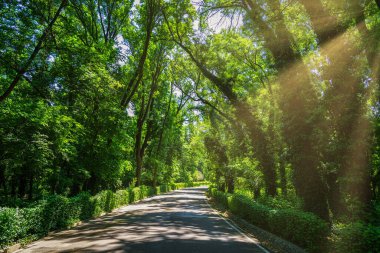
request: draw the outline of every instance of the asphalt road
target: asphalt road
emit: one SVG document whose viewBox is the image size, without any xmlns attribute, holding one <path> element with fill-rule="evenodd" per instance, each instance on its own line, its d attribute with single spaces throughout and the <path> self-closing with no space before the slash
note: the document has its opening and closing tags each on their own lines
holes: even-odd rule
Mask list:
<svg viewBox="0 0 380 253">
<path fill-rule="evenodd" d="M 268 253 L 264 249 L 257 245 L 254 239 L 245 236 L 211 209 L 207 202 L 205 195 L 206 188 L 187 188 L 146 199 L 138 203 L 123 207 L 112 213 L 90 221 L 72 229 L 59 232 L 31 244 L 25 249 L 18 252 L 107 252 L 152 253 L 241 253 Z"/>
</svg>

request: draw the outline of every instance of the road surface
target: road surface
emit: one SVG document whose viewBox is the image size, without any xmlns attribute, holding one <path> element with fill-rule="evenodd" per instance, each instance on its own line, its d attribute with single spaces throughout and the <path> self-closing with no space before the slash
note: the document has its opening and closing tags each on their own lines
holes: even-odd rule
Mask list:
<svg viewBox="0 0 380 253">
<path fill-rule="evenodd" d="M 40 253 L 47 252 L 108 252 L 153 253 L 268 253 L 251 239 L 247 237 L 222 218 L 208 205 L 205 195 L 206 188 L 188 188 L 153 197 L 128 206 L 123 207 L 109 214 L 93 220 L 71 229 L 55 233 L 50 236 L 35 242 L 19 252 L 25 253 L 30 252 Z"/>
</svg>

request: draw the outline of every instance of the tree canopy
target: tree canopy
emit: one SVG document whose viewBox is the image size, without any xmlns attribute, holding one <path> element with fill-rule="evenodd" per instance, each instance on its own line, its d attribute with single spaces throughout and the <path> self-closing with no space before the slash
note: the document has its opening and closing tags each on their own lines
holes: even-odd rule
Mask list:
<svg viewBox="0 0 380 253">
<path fill-rule="evenodd" d="M 83 191 L 95 193 L 105 189 L 115 190 L 131 186 L 152 185 L 208 179 L 222 192 L 246 192 L 254 199 L 265 197 L 297 200 L 302 210 L 313 213 L 328 222 L 364 220 L 369 219 L 367 214 L 379 209 L 380 187 L 380 114 L 379 88 L 380 66 L 380 2 L 373 0 L 192 0 L 18 0 L 0 2 L 0 192 L 2 199 L 12 198 L 37 199 L 47 194 L 75 195 Z"/>
</svg>

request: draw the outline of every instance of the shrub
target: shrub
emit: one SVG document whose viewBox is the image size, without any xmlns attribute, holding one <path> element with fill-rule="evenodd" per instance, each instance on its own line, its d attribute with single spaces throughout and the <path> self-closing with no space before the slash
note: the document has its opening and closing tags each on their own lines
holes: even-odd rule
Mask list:
<svg viewBox="0 0 380 253">
<path fill-rule="evenodd" d="M 29 235 L 42 235 L 44 234 L 43 227 L 43 217 L 42 213 L 44 208 L 40 205 L 35 206 L 37 207 L 30 208 L 26 208 L 20 209 L 20 217 L 19 217 L 22 223 L 22 227 L 24 228 L 24 232 L 23 237 Z"/>
<path fill-rule="evenodd" d="M 135 187 L 135 188 L 130 189 L 130 203 L 133 203 L 141 199 L 140 196 L 141 196 L 140 192 L 140 188 L 139 187 Z"/>
<path fill-rule="evenodd" d="M 155 193 L 154 188 L 149 186 L 142 185 L 141 187 L 140 185 L 140 199 L 143 199 L 154 195 Z"/>
<path fill-rule="evenodd" d="M 209 195 L 213 198 L 219 203 L 221 204 L 226 208 L 228 208 L 228 201 L 227 194 L 219 191 L 215 188 L 209 188 Z"/>
<path fill-rule="evenodd" d="M 269 216 L 271 211 L 267 206 L 256 203 L 244 196 L 236 194 L 233 194 L 230 199 L 228 206 L 231 211 L 235 214 L 245 219 L 251 223 L 263 228 L 264 229 L 268 229 L 269 220 Z"/>
<path fill-rule="evenodd" d="M 307 249 L 311 252 L 320 252 L 324 245 L 329 232 L 329 227 L 327 223 L 318 217 L 311 213 L 304 212 L 299 210 L 291 209 L 281 209 L 277 210 L 271 210 L 270 213 L 268 223 L 270 231 L 298 245 Z"/>
<path fill-rule="evenodd" d="M 330 250 L 337 253 L 344 253 L 348 252 L 353 253 L 359 253 L 364 252 L 373 253 L 380 252 L 380 226 L 376 226 L 371 224 L 367 224 L 363 222 L 354 222 L 350 223 L 342 223 L 334 224 L 332 230 L 331 242 L 330 246 Z"/>
<path fill-rule="evenodd" d="M 287 196 L 278 196 L 274 197 L 268 196 L 262 196 L 256 201 L 259 203 L 272 208 L 279 209 L 295 209 L 302 210 L 302 201 L 298 197 L 293 194 L 294 195 L 290 194 Z"/>
<path fill-rule="evenodd" d="M 179 183 L 175 183 L 174 185 L 174 189 L 180 189 L 190 187 L 195 187 L 208 185 L 210 184 L 206 181 L 201 181 L 197 182 L 193 182 Z"/>
<path fill-rule="evenodd" d="M 95 198 L 90 195 L 90 193 L 86 192 L 82 192 L 75 196 L 76 197 L 71 198 L 71 201 L 73 201 L 73 205 L 74 204 L 81 207 L 81 211 L 79 217 L 80 220 L 85 220 L 91 218 L 95 216 Z"/>
<path fill-rule="evenodd" d="M 80 199 L 76 198 L 70 198 L 68 202 L 65 207 L 63 218 L 64 222 L 62 225 L 62 228 L 70 227 L 81 220 L 82 209 L 83 207 L 81 202 Z"/>
<path fill-rule="evenodd" d="M 191 185 L 186 186 L 188 187 L 193 187 L 204 186 L 208 186 L 209 184 L 209 182 L 205 181 L 200 181 L 196 182 L 192 182 L 190 183 Z"/>
<path fill-rule="evenodd" d="M 188 185 L 190 184 L 188 183 L 175 183 L 174 186 L 174 190 L 179 189 L 185 188 L 186 187 L 190 187 Z"/>
<path fill-rule="evenodd" d="M 161 193 L 165 193 L 169 191 L 169 186 L 165 184 L 160 186 L 160 191 Z"/>
<path fill-rule="evenodd" d="M 118 207 L 129 204 L 129 191 L 127 190 L 119 190 L 115 192 L 116 202 L 116 207 Z"/>
<path fill-rule="evenodd" d="M 65 227 L 67 226 L 67 222 L 66 218 L 67 218 L 66 212 L 68 208 L 69 199 L 65 197 L 58 195 L 50 195 L 46 200 L 42 202 L 42 222 L 43 232 L 46 233 L 49 231 Z"/>
<path fill-rule="evenodd" d="M 233 213 L 253 224 L 276 234 L 300 246 L 305 248 L 311 252 L 320 252 L 329 232 L 328 224 L 313 214 L 294 209 L 275 209 L 256 202 L 246 196 L 238 194 L 229 194 L 219 191 L 215 188 L 209 188 L 209 195 L 224 206 L 228 208 Z"/>
<path fill-rule="evenodd" d="M 100 192 L 90 199 L 93 201 L 94 209 L 93 215 L 91 216 L 95 217 L 100 215 L 105 212 L 109 212 L 113 210 L 115 206 L 115 199 L 114 194 L 113 192 L 109 190 L 105 190 Z"/>
<path fill-rule="evenodd" d="M 18 209 L 14 208 L 1 208 L 0 211 L 0 244 L 2 245 L 7 244 L 16 240 L 21 236 L 22 236 L 21 221 L 19 217 Z"/>
</svg>

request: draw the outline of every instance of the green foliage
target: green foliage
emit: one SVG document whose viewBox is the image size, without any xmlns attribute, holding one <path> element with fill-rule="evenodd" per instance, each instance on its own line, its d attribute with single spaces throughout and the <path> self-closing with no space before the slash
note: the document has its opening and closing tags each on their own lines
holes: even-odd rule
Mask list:
<svg viewBox="0 0 380 253">
<path fill-rule="evenodd" d="M 371 253 L 376 253 L 380 252 L 380 226 L 378 225 L 367 224 L 363 222 L 353 222 L 351 223 L 339 223 L 333 224 L 332 229 L 332 234 L 330 244 L 330 249 L 332 252 L 341 253 L 349 252 L 356 253 L 366 252 Z"/>
<path fill-rule="evenodd" d="M 307 249 L 311 252 L 321 252 L 329 232 L 328 224 L 313 214 L 304 212 L 300 210 L 290 209 L 277 209 L 256 202 L 243 195 L 235 194 L 229 194 L 218 191 L 216 188 L 210 188 L 209 193 L 212 198 L 226 207 L 233 213 L 253 224 L 258 226 L 273 233 L 298 245 Z"/>
<path fill-rule="evenodd" d="M 209 192 L 212 197 L 219 203 L 222 205 L 224 206 L 222 207 L 228 208 L 228 195 L 225 193 L 219 191 L 215 188 L 209 188 Z"/>
<path fill-rule="evenodd" d="M 127 190 L 117 190 L 115 194 L 115 206 L 121 206 L 126 205 L 130 203 L 130 197 L 129 199 L 130 192 Z"/>
<path fill-rule="evenodd" d="M 138 187 L 136 187 L 130 190 L 130 203 L 136 202 L 137 201 L 141 199 L 141 189 Z"/>
<path fill-rule="evenodd" d="M 160 193 L 164 193 L 169 191 L 170 189 L 169 190 L 169 185 L 161 185 L 160 187 L 159 185 Z"/>
<path fill-rule="evenodd" d="M 293 196 L 287 195 L 289 196 L 278 196 L 274 197 L 268 196 L 263 196 L 259 197 L 256 201 L 259 203 L 272 208 L 277 209 L 293 209 L 302 210 L 302 202 L 297 196 Z"/>
<path fill-rule="evenodd" d="M 19 217 L 19 213 L 17 209 L 13 208 L 1 208 L 0 211 L 0 241 L 2 245 L 12 242 L 16 240 L 22 236 L 21 225 L 21 220 Z"/>
<path fill-rule="evenodd" d="M 35 47 L 61 2 L 57 0 L 20 1 L 0 1 L 0 96 L 6 90 L 21 70 L 25 70 L 10 96 L 0 103 L 0 206 L 20 208 L 4 210 L 3 225 L 14 228 L 4 232 L 6 240 L 17 240 L 27 234 L 45 233 L 112 210 L 118 206 L 138 201 L 148 196 L 184 187 L 202 185 L 192 181 L 209 180 L 222 192 L 212 190 L 214 197 L 223 205 L 249 220 L 313 250 L 316 243 L 308 233 L 310 244 L 301 242 L 300 233 L 294 226 L 306 228 L 308 223 L 315 225 L 317 231 L 309 229 L 316 239 L 323 229 L 317 221 L 301 211 L 307 210 L 336 225 L 337 247 L 347 252 L 344 243 L 352 236 L 376 238 L 376 227 L 366 230 L 367 224 L 379 224 L 379 218 L 368 217 L 367 210 L 379 213 L 379 208 L 369 203 L 380 198 L 380 104 L 379 100 L 380 10 L 377 1 L 321 0 L 256 0 L 246 1 L 206 0 L 198 5 L 189 0 L 184 1 L 128 0 L 69 0 L 36 52 Z M 12 223 L 11 218 L 30 215 L 30 223 Z M 342 225 L 338 223 L 343 217 L 352 220 Z M 272 219 L 281 224 L 280 228 L 273 226 Z M 363 247 L 356 241 L 353 249 Z M 39 199 L 39 205 L 29 205 Z M 376 245 L 373 239 L 367 244 Z M 224 190 L 235 194 L 227 195 Z"/>
<path fill-rule="evenodd" d="M 43 208 L 42 216 L 43 224 L 43 231 L 49 231 L 57 229 L 62 227 L 66 227 L 67 226 L 67 222 L 66 218 L 70 216 L 66 216 L 67 207 L 69 206 L 69 199 L 63 196 L 57 195 L 52 195 L 45 199 L 42 204 Z"/>
</svg>

